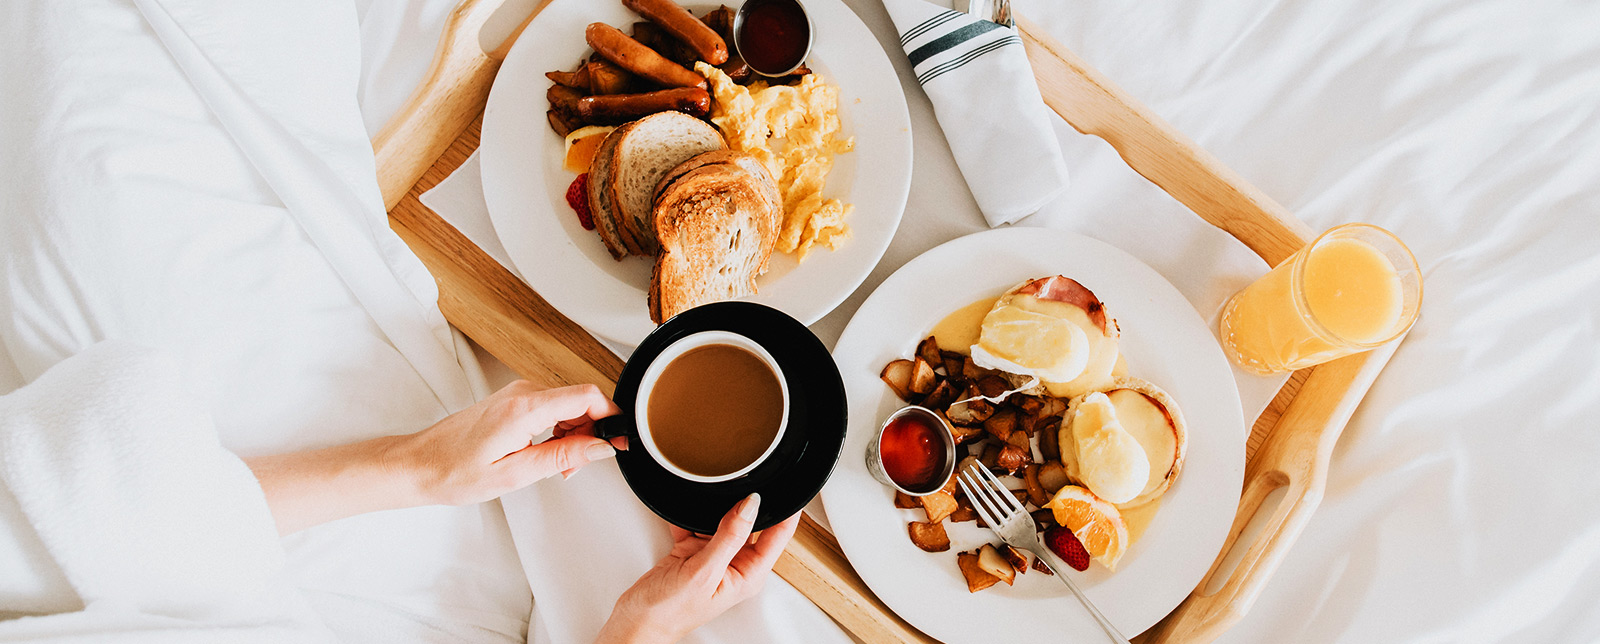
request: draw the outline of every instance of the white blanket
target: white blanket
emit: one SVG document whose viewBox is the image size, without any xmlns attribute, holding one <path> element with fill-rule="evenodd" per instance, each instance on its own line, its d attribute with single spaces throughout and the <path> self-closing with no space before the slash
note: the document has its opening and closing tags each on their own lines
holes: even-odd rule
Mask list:
<svg viewBox="0 0 1600 644">
<path fill-rule="evenodd" d="M 57 567 L 82 603 L 79 611 L 0 622 L 0 642 L 217 642 L 332 642 L 333 636 L 285 575 L 283 551 L 261 489 L 245 464 L 219 444 L 211 418 L 187 390 L 176 362 L 149 350 L 105 342 L 59 364 L 26 387 L 0 398 L 0 521 L 13 533 L 32 533 L 46 554 L 33 560 L 40 565 Z"/>
<path fill-rule="evenodd" d="M 186 384 L 213 418 L 223 447 L 245 456 L 304 449 L 420 430 L 471 401 L 472 356 L 458 347 L 435 306 L 431 277 L 386 226 L 368 140 L 356 101 L 360 69 L 357 13 L 350 4 L 318 2 L 261 3 L 170 0 L 66 0 L 0 3 L 0 195 L 0 338 L 21 382 L 34 381 L 50 367 L 105 339 L 129 340 L 171 355 Z M 532 601 L 498 503 L 464 507 L 425 507 L 363 515 L 306 530 L 284 540 L 289 577 L 334 631 L 345 641 L 523 641 Z M 27 537 L 0 531 L 0 611 L 42 613 L 74 609 L 78 598 L 64 582 L 16 554 Z"/>
</svg>

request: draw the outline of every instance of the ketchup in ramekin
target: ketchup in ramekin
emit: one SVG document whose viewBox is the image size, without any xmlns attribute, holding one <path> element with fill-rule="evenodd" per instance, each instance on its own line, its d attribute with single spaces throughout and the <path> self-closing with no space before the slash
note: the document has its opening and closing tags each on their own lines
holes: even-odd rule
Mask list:
<svg viewBox="0 0 1600 644">
<path fill-rule="evenodd" d="M 809 54 L 813 38 L 812 26 L 803 6 L 795 0 L 748 0 L 735 17 L 735 49 L 753 71 L 766 76 L 783 76 L 792 72 L 804 63 Z"/>
<path fill-rule="evenodd" d="M 916 495 L 928 494 L 942 489 L 953 473 L 954 440 L 949 429 L 941 418 L 930 410 L 915 406 L 908 406 L 898 411 L 888 419 L 868 451 L 868 470 L 881 481 L 909 494 Z"/>
</svg>

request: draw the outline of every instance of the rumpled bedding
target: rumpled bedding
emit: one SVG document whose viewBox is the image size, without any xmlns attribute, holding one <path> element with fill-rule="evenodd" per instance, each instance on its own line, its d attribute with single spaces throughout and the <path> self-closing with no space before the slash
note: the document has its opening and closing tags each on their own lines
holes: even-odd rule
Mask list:
<svg viewBox="0 0 1600 644">
<path fill-rule="evenodd" d="M 1324 504 L 1251 611 L 1221 642 L 1593 642 L 1600 632 L 1600 480 L 1591 474 L 1600 452 L 1600 368 L 1600 70 L 1600 4 L 1554 0 L 1307 0 L 1208 0 L 1184 3 L 1016 0 L 1015 8 L 1317 229 L 1361 219 L 1393 229 L 1414 249 L 1427 277 L 1422 319 L 1365 400 L 1335 450 Z M 419 429 L 446 411 L 342 288 L 194 95 L 149 90 L 172 86 L 178 72 L 157 56 L 127 2 L 0 3 L 0 195 L 0 242 L 10 245 L 19 214 L 46 215 L 51 240 L 92 233 L 126 241 L 113 259 L 87 262 L 84 248 L 64 243 L 1 256 L 7 293 L 0 337 L 17 366 L 0 359 L 0 387 L 15 387 L 104 336 L 132 336 L 175 349 L 189 381 L 207 389 L 225 446 L 247 454 Z M 509 551 L 500 511 L 432 508 L 348 520 L 288 541 L 292 575 L 337 611 L 513 616 L 528 604 L 526 583 L 487 557 L 460 555 Z M 1024 224 L 1065 227 L 1113 243 L 1153 266 L 1197 302 L 1221 297 L 1204 289 L 1243 287 L 1249 276 L 1215 287 L 1199 276 L 1203 267 L 1252 261 L 1237 246 L 1132 172 L 1106 145 L 1057 123 L 1074 187 Z M 917 253 L 984 225 L 900 60 L 918 141 L 912 195 L 900 233 L 874 276 L 816 330 L 832 339 L 876 283 Z M 368 133 L 376 130 L 422 76 L 450 0 L 358 4 L 364 61 L 358 98 Z M 0 609 L 39 613 L 59 604 L 28 602 L 64 588 L 45 572 L 0 567 Z M 897 38 L 875 0 L 847 0 L 889 48 Z M 58 289 L 19 288 L 15 270 L 38 265 L 66 273 Z M 197 324 L 149 308 L 151 293 L 213 316 Z M 208 244 L 186 248 L 174 233 L 150 242 L 152 228 L 203 231 Z M 53 105 L 23 105 L 48 90 L 58 97 Z M 52 10 L 54 34 L 35 36 Z M 24 538 L 0 532 L 0 549 Z M 354 155 L 353 137 L 335 147 Z M 329 103 L 349 111 L 348 96 Z"/>
<path fill-rule="evenodd" d="M 60 362 L 105 339 L 134 342 L 172 356 L 184 382 L 212 415 L 222 446 L 244 457 L 417 431 L 471 402 L 481 383 L 476 365 L 434 307 L 434 284 L 422 266 L 387 228 L 356 92 L 361 72 L 357 12 L 350 4 L 303 2 L 261 4 L 143 0 L 0 3 L 0 150 L 0 342 L 19 381 L 30 382 Z M 524 641 L 532 601 L 498 503 L 461 507 L 425 507 L 363 515 L 306 530 L 283 540 L 289 577 L 342 641 Z M 13 615 L 74 611 L 81 600 L 38 556 L 25 531 L 0 530 L 0 611 Z"/>
<path fill-rule="evenodd" d="M 1350 422 L 1335 450 L 1322 505 L 1251 611 L 1219 642 L 1600 642 L 1600 479 L 1594 475 L 1600 441 L 1600 182 L 1600 3 L 1540 0 L 1309 0 L 1238 0 L 1174 3 L 1017 1 L 1014 5 L 1109 77 L 1318 230 L 1349 221 L 1369 221 L 1395 231 L 1414 251 L 1426 276 L 1422 317 Z M 1102 141 L 1063 132 L 1074 185 L 1067 198 L 1035 217 L 1039 224 L 1071 228 L 1125 248 L 1182 286 L 1208 260 L 1200 237 L 1173 236 L 1195 217 L 1129 171 Z"/>
<path fill-rule="evenodd" d="M 57 364 L 26 387 L 0 398 L 0 522 L 31 532 L 82 604 L 79 610 L 0 622 L 0 642 L 142 643 L 201 642 L 211 644 L 334 642 L 334 636 L 284 573 L 285 555 L 261 488 L 242 460 L 221 446 L 209 414 L 190 393 L 175 361 L 160 353 L 116 340 L 95 345 Z"/>
</svg>

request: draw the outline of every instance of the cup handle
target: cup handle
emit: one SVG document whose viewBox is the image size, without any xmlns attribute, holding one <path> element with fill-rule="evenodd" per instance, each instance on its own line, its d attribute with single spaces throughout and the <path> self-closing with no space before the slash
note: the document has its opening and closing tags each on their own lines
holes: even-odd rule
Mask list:
<svg viewBox="0 0 1600 644">
<path fill-rule="evenodd" d="M 622 414 L 618 414 L 597 420 L 595 424 L 597 437 L 603 439 L 608 440 L 618 437 L 623 437 L 627 435 L 627 423 Z"/>
</svg>

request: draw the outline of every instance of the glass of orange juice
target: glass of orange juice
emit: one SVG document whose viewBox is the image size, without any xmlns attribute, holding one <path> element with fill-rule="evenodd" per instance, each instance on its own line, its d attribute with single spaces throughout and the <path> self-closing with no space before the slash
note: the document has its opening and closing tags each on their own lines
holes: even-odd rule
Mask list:
<svg viewBox="0 0 1600 644">
<path fill-rule="evenodd" d="M 1269 374 L 1300 369 L 1377 347 L 1403 334 L 1415 322 L 1423 293 L 1420 272 L 1411 251 L 1391 233 L 1374 225 L 1357 223 L 1338 226 L 1327 231 L 1229 300 L 1221 317 L 1220 330 L 1224 348 L 1234 362 L 1254 373 Z"/>
</svg>

